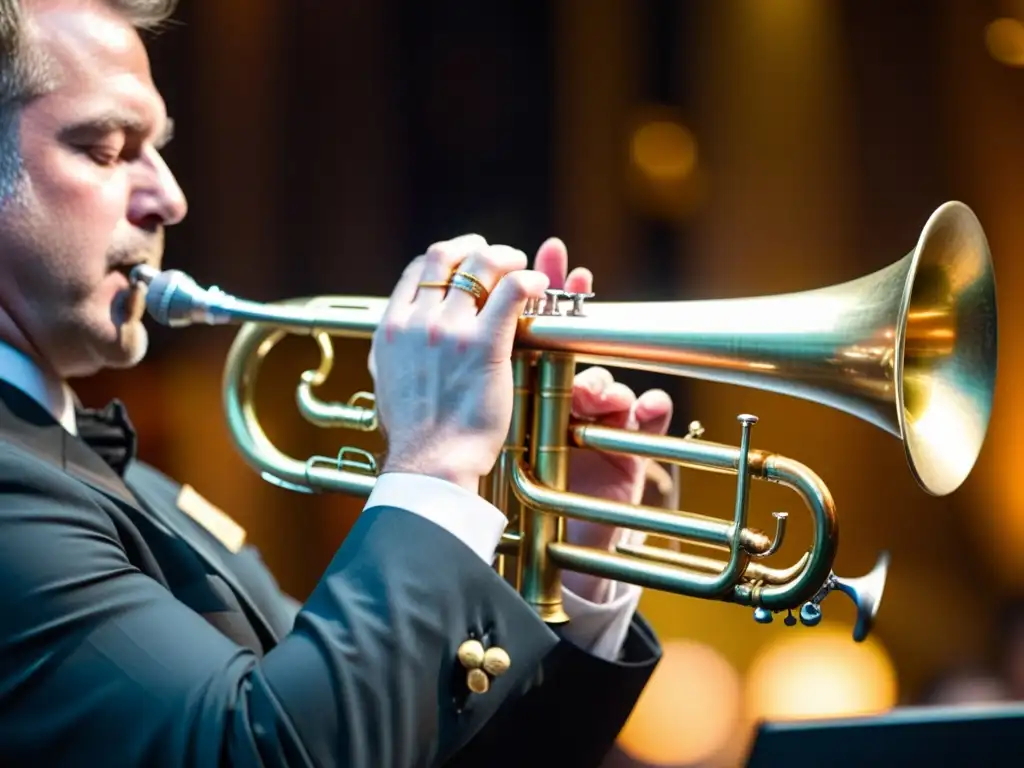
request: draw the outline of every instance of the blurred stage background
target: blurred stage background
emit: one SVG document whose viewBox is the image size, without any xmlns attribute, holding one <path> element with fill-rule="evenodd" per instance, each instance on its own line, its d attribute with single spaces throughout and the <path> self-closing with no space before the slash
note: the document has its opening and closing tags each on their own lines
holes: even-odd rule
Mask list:
<svg viewBox="0 0 1024 768">
<path fill-rule="evenodd" d="M 736 443 L 739 411 L 760 415 L 753 443 L 809 463 L 829 484 L 838 505 L 842 532 L 837 571 L 850 576 L 868 571 L 881 548 L 892 549 L 893 565 L 873 640 L 860 646 L 849 640 L 854 611 L 842 596 L 826 601 L 820 628 L 756 625 L 750 610 L 649 592 L 641 607 L 666 643 L 666 658 L 626 729 L 613 765 L 732 765 L 742 757 L 755 719 L 883 710 L 896 703 L 1013 696 L 1000 620 L 1024 588 L 1024 487 L 1016 476 L 1024 346 L 1018 340 L 1024 270 L 1016 249 L 1024 239 L 1024 2 L 1005 0 L 843 0 L 438 0 L 417 3 L 394 0 L 183 0 L 176 26 L 153 41 L 155 75 L 178 126 L 166 155 L 192 202 L 188 220 L 169 234 L 167 264 L 258 301 L 322 293 L 386 295 L 408 261 L 436 240 L 471 231 L 532 251 L 550 234 L 565 238 L 573 263 L 594 270 L 598 299 L 645 300 L 716 298 L 810 289 L 864 275 L 906 255 L 932 210 L 947 199 L 964 200 L 987 229 L 996 269 L 1001 327 L 999 382 L 990 436 L 973 477 L 951 498 L 928 498 L 911 479 L 899 440 L 823 407 L 751 391 L 625 373 L 634 387 L 663 386 L 677 399 L 674 433 L 700 418 L 710 439 Z M 141 432 L 141 455 L 198 489 L 241 521 L 288 592 L 304 599 L 359 512 L 358 500 L 295 495 L 269 486 L 243 465 L 229 441 L 220 404 L 220 376 L 232 329 L 201 329 L 170 333 L 155 329 L 152 357 L 140 369 L 77 384 L 88 405 L 120 395 Z M 314 344 L 295 342 L 281 345 L 261 380 L 260 401 L 270 434 L 293 455 L 334 454 L 351 435 L 312 429 L 293 409 L 296 377 L 317 359 Z M 756 524 L 767 528 L 773 509 L 790 509 L 794 525 L 784 551 L 792 563 L 809 530 L 793 495 L 757 486 L 752 496 Z M 685 473 L 683 507 L 719 516 L 731 514 L 732 481 Z M 336 398 L 368 386 L 365 344 L 340 345 L 348 370 L 329 386 Z"/>
</svg>

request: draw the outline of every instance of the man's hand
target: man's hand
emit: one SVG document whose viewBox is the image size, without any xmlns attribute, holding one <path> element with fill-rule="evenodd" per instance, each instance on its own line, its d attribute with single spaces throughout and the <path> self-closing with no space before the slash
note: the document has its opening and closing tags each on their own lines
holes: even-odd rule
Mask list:
<svg viewBox="0 0 1024 768">
<path fill-rule="evenodd" d="M 612 427 L 632 429 L 664 435 L 670 422 L 673 405 L 668 395 L 660 390 L 650 390 L 637 397 L 629 387 L 615 380 L 605 368 L 593 367 L 581 372 L 575 377 L 572 416 Z M 645 478 L 645 460 L 632 456 L 605 454 L 590 450 L 574 450 L 570 459 L 569 489 L 576 493 L 635 505 L 639 503 L 643 494 Z M 567 273 L 568 258 L 566 247 L 560 240 L 552 238 L 543 244 L 536 255 L 534 268 L 546 275 L 551 287 L 576 292 L 592 292 L 593 277 L 589 270 L 579 267 Z M 586 546 L 609 550 L 626 531 L 602 525 L 571 520 L 567 522 L 566 540 Z M 609 582 L 588 575 L 566 572 L 563 578 L 565 585 L 579 596 L 592 601 L 602 602 Z"/>
<path fill-rule="evenodd" d="M 476 494 L 480 479 L 493 469 L 510 426 L 513 395 L 511 357 L 517 324 L 528 299 L 542 296 L 549 283 L 542 272 L 527 270 L 527 256 L 519 250 L 490 244 L 475 234 L 436 244 L 408 267 L 393 292 L 381 323 L 374 333 L 370 359 L 380 423 L 389 445 L 383 472 L 413 472 L 451 481 Z M 443 285 L 456 270 L 474 276 L 490 292 L 481 310 L 471 293 Z M 438 283 L 442 286 L 424 287 L 420 283 Z"/>
</svg>

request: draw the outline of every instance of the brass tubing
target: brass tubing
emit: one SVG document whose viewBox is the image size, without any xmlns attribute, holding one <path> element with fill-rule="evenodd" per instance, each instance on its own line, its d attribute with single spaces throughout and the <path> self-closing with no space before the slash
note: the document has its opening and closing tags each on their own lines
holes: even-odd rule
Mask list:
<svg viewBox="0 0 1024 768">
<path fill-rule="evenodd" d="M 377 430 L 377 415 L 374 409 L 349 404 L 323 401 L 313 395 L 309 384 L 302 382 L 296 390 L 296 403 L 299 411 L 305 420 L 314 426 L 322 428 L 342 428 L 368 432 Z"/>
<path fill-rule="evenodd" d="M 347 297 L 338 296 L 306 299 L 291 299 L 265 304 L 234 300 L 226 302 L 222 311 L 231 318 L 226 322 L 243 326 L 249 323 L 274 327 L 298 335 L 314 335 L 323 332 L 348 338 L 370 340 L 384 315 L 388 300 L 380 297 Z"/>
<path fill-rule="evenodd" d="M 807 565 L 796 579 L 783 585 L 771 585 L 755 590 L 748 585 L 739 585 L 733 601 L 741 604 L 762 606 L 770 610 L 782 610 L 796 607 L 810 599 L 829 580 L 837 551 L 839 538 L 839 524 L 831 492 L 817 474 L 801 463 L 784 456 L 774 455 L 765 464 L 765 478 L 789 488 L 803 498 L 812 516 L 813 536 Z"/>
<path fill-rule="evenodd" d="M 347 428 L 362 431 L 375 431 L 378 427 L 376 408 L 355 407 L 354 402 L 362 396 L 372 401 L 373 397 L 367 393 L 357 393 L 347 404 L 325 402 L 316 397 L 312 392 L 313 388 L 321 386 L 326 382 L 334 366 L 335 356 L 331 335 L 321 331 L 312 334 L 319 347 L 321 357 L 319 366 L 302 374 L 296 393 L 296 402 L 299 412 L 309 423 L 322 428 Z"/>
<path fill-rule="evenodd" d="M 808 565 L 806 580 L 801 580 L 794 593 L 810 597 L 828 577 L 838 544 L 838 521 L 831 493 L 820 477 L 804 464 L 780 455 L 759 451 L 751 451 L 748 463 L 754 478 L 779 484 L 794 491 L 802 498 L 812 515 L 814 526 L 813 556 Z M 601 451 L 648 457 L 662 461 L 701 468 L 711 467 L 723 472 L 733 472 L 739 461 L 740 450 L 735 447 L 693 439 L 660 436 L 592 425 L 578 425 L 572 429 L 573 439 L 579 446 Z M 771 607 L 770 603 L 777 598 L 787 599 L 786 594 L 766 588 L 760 602 L 752 603 Z"/>
<path fill-rule="evenodd" d="M 502 535 L 498 545 L 498 553 L 505 555 L 517 555 L 522 542 L 522 538 L 520 534 L 516 533 L 507 532 Z"/>
<path fill-rule="evenodd" d="M 615 548 L 618 553 L 649 561 L 678 566 L 708 573 L 721 573 L 725 564 L 721 560 L 644 545 L 620 544 Z M 794 578 L 806 565 L 810 555 L 806 551 L 795 564 L 785 569 L 770 568 L 759 563 L 749 563 L 743 573 L 743 579 L 755 582 L 760 581 L 769 584 L 783 584 Z"/>
<path fill-rule="evenodd" d="M 508 526 L 502 540 L 495 563 L 496 569 L 516 590 L 520 591 L 522 560 L 520 548 L 523 519 L 521 502 L 509 490 L 508 476 L 512 465 L 522 457 L 526 449 L 532 402 L 531 381 L 532 371 L 531 358 L 527 353 L 515 352 L 512 357 L 513 391 L 513 404 L 509 430 L 501 452 L 492 470 L 481 482 L 481 496 L 504 513 L 508 521 Z"/>
<path fill-rule="evenodd" d="M 734 584 L 722 583 L 721 574 L 698 574 L 676 566 L 652 562 L 645 562 L 623 555 L 565 543 L 556 543 L 549 546 L 551 560 L 561 568 L 628 583 L 690 597 L 728 601 L 735 590 Z"/>
<path fill-rule="evenodd" d="M 266 435 L 256 414 L 255 389 L 261 367 L 266 357 L 287 332 L 267 326 L 246 326 L 241 329 L 229 353 L 225 369 L 223 399 L 228 425 L 242 458 L 267 481 L 290 490 L 309 493 L 321 491 L 339 492 L 367 498 L 375 483 L 375 477 L 357 472 L 343 471 L 337 468 L 296 460 L 279 451 Z"/>
<path fill-rule="evenodd" d="M 566 488 L 568 480 L 568 425 L 571 411 L 575 364 L 570 356 L 544 354 L 537 359 L 534 408 L 530 441 L 530 460 L 540 482 L 559 491 Z M 523 503 L 522 592 L 524 599 L 547 624 L 561 624 L 570 620 L 563 607 L 561 573 L 550 556 L 551 547 L 564 539 L 565 520 L 557 510 L 535 505 L 519 495 Z"/>
<path fill-rule="evenodd" d="M 629 556 L 563 543 L 550 545 L 550 558 L 561 568 L 689 597 L 718 600 L 749 606 L 762 606 L 772 611 L 796 609 L 814 595 L 824 581 L 812 587 L 813 564 L 803 568 L 794 580 L 784 584 L 755 588 L 751 584 L 743 583 L 722 589 L 719 578 L 693 572 L 688 568 L 657 562 L 645 562 Z"/>
<path fill-rule="evenodd" d="M 771 455 L 763 464 L 760 478 L 778 483 L 793 490 L 802 498 L 813 516 L 814 530 L 811 556 L 795 580 L 779 585 L 755 586 L 748 584 L 735 584 L 735 567 L 730 559 L 729 569 L 714 577 L 688 573 L 652 563 L 637 563 L 629 558 L 608 553 L 582 551 L 569 545 L 553 546 L 551 556 L 561 567 L 697 597 L 717 597 L 742 604 L 777 610 L 795 608 L 812 597 L 829 578 L 838 545 L 838 522 L 831 494 L 820 478 L 804 465 L 781 456 Z M 513 490 L 526 504 L 577 519 L 631 528 L 657 534 L 729 544 L 733 524 L 685 513 L 673 514 L 642 506 L 635 507 L 546 488 L 533 480 L 522 466 L 517 466 L 512 476 Z M 635 435 L 639 445 L 661 440 L 674 448 L 657 455 L 667 462 L 687 448 L 697 450 L 701 441 L 643 435 L 622 430 L 617 443 L 626 451 L 627 435 Z"/>
<path fill-rule="evenodd" d="M 721 543 L 730 542 L 733 525 L 719 521 L 706 520 L 685 514 L 677 515 L 646 507 L 628 505 L 547 488 L 529 478 L 521 464 L 515 468 L 512 478 L 514 491 L 529 507 L 572 518 L 666 535 L 697 538 L 706 537 Z M 630 575 L 612 570 L 594 572 L 595 563 L 602 565 L 617 562 L 600 559 L 605 553 L 593 552 L 595 560 L 590 560 L 587 549 L 555 542 L 548 545 L 549 556 L 553 562 L 566 569 L 585 572 L 617 580 L 632 581 L 633 575 L 645 578 L 644 565 L 622 558 L 630 566 Z M 727 568 L 712 576 L 692 575 L 686 582 L 678 581 L 685 589 L 684 594 L 706 597 L 721 597 L 734 585 L 746 563 L 739 548 L 732 550 Z M 673 573 L 673 578 L 681 577 L 677 569 Z"/>
<path fill-rule="evenodd" d="M 526 452 L 532 409 L 531 377 L 533 372 L 530 356 L 524 353 L 514 353 L 512 357 L 513 391 L 513 404 L 509 431 L 495 469 L 491 487 L 495 500 L 495 506 L 504 511 L 510 522 L 520 526 L 521 508 L 520 502 L 509 491 L 508 477 L 511 468 Z"/>
<path fill-rule="evenodd" d="M 603 452 L 636 455 L 704 471 L 715 470 L 724 474 L 735 474 L 740 454 L 739 447 L 693 438 L 668 437 L 585 423 L 576 423 L 570 429 L 572 440 L 578 446 Z M 764 468 L 766 461 L 774 455 L 760 450 L 749 450 L 748 463 L 752 476 L 765 479 Z"/>
<path fill-rule="evenodd" d="M 539 483 L 521 462 L 514 466 L 510 477 L 512 490 L 525 505 L 577 519 L 619 527 L 628 527 L 648 533 L 683 539 L 693 539 L 728 547 L 732 537 L 732 524 L 720 520 L 691 513 L 677 513 L 640 505 L 632 505 L 553 489 Z"/>
</svg>

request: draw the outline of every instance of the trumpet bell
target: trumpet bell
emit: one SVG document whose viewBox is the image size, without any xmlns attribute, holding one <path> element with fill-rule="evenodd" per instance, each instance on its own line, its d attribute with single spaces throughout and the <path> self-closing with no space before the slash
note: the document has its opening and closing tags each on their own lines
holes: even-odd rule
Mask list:
<svg viewBox="0 0 1024 768">
<path fill-rule="evenodd" d="M 984 443 L 990 419 L 997 367 L 997 317 L 994 273 L 986 237 L 974 214 L 963 204 L 947 203 L 932 214 L 921 234 L 916 248 L 907 258 L 905 284 L 896 325 L 895 372 L 896 413 L 901 437 L 910 468 L 922 488 L 935 495 L 945 495 L 956 489 L 970 474 Z"/>
<path fill-rule="evenodd" d="M 956 201 L 945 203 L 931 214 L 913 251 L 889 266 L 854 280 L 804 292 L 728 299 L 675 302 L 592 302 L 573 318 L 555 315 L 523 318 L 517 340 L 524 348 L 568 352 L 580 362 L 643 370 L 753 388 L 812 401 L 855 416 L 901 439 L 913 477 L 929 493 L 940 497 L 957 489 L 971 472 L 983 445 L 991 414 L 997 363 L 997 319 L 994 275 L 988 246 L 982 227 L 969 207 Z"/>
</svg>

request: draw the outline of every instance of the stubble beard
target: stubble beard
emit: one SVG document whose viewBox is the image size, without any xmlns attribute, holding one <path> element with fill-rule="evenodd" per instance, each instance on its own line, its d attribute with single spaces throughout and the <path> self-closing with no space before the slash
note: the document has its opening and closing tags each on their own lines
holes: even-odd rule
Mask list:
<svg viewBox="0 0 1024 768">
<path fill-rule="evenodd" d="M 67 360 L 77 360 L 78 364 L 67 374 L 67 378 L 80 378 L 98 373 L 101 369 L 120 370 L 133 368 L 144 360 L 149 350 L 149 333 L 145 324 L 147 287 L 141 283 L 119 290 L 106 310 L 107 316 L 97 315 L 97 310 L 105 312 L 86 297 L 77 297 L 82 301 L 75 303 L 76 309 L 66 318 L 68 347 L 61 356 Z M 151 250 L 145 253 L 146 263 L 159 265 L 161 252 Z M 110 333 L 111 324 L 114 330 L 113 338 Z M 113 256 L 110 263 L 117 263 Z"/>
<path fill-rule="evenodd" d="M 79 378 L 92 375 L 103 369 L 129 369 L 143 362 L 149 348 L 149 333 L 144 324 L 146 285 L 139 284 L 120 291 L 107 311 L 115 332 L 114 337 L 98 323 L 102 312 L 89 296 L 94 287 L 86 283 L 54 283 L 52 273 L 48 279 L 37 275 L 37 299 L 41 299 L 44 307 L 28 305 L 30 314 L 42 311 L 49 316 L 50 333 L 38 338 L 25 338 L 30 345 L 36 346 L 35 353 L 61 378 Z M 0 212 L 10 217 L 15 227 L 22 226 L 26 242 L 46 242 L 35 229 L 38 224 L 33 214 L 37 207 L 31 181 L 20 161 L 14 166 L 0 165 Z M 162 231 L 149 237 L 131 238 L 110 248 L 107 256 L 108 264 L 115 265 L 133 259 L 144 259 L 146 263 L 159 268 L 164 248 L 164 235 Z M 76 257 L 69 251 L 64 255 L 71 261 Z"/>
<path fill-rule="evenodd" d="M 112 322 L 116 330 L 116 348 L 107 356 L 106 367 L 122 369 L 136 366 L 145 358 L 149 347 L 149 335 L 145 323 L 147 286 L 143 283 L 137 283 L 118 293 L 110 309 Z M 108 263 L 112 265 L 141 262 L 159 269 L 162 261 L 164 246 L 164 237 L 162 229 L 145 241 L 126 242 L 112 248 L 108 254 Z"/>
</svg>

